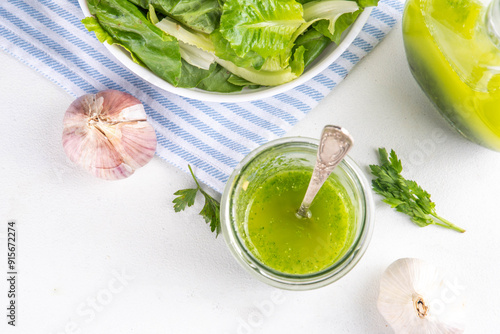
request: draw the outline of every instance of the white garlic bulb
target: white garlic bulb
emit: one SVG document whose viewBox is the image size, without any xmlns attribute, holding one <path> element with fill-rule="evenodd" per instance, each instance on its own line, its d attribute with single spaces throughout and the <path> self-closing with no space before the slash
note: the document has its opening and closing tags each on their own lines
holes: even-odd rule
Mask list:
<svg viewBox="0 0 500 334">
<path fill-rule="evenodd" d="M 450 280 L 446 278 L 438 271 L 436 267 L 420 259 L 404 258 L 396 261 L 389 266 L 384 273 L 381 280 L 379 296 L 377 305 L 380 312 L 396 333 L 415 334 L 452 334 L 464 332 L 464 313 L 465 309 L 464 292 L 465 288 L 455 280 Z"/>
<path fill-rule="evenodd" d="M 93 94 L 88 94 L 80 97 L 73 102 L 67 110 L 63 122 L 63 147 L 70 160 L 83 167 L 96 176 L 105 179 L 114 180 L 128 177 L 137 169 L 143 166 L 151 160 L 156 149 L 157 141 L 155 132 L 152 126 L 147 122 L 144 107 L 138 99 L 127 93 L 114 90 L 106 90 Z"/>
</svg>

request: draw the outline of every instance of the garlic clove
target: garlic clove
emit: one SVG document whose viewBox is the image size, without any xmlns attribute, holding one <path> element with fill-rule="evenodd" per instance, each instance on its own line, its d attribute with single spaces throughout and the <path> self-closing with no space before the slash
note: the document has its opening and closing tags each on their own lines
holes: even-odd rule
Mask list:
<svg viewBox="0 0 500 334">
<path fill-rule="evenodd" d="M 464 314 L 465 304 L 463 294 L 463 286 L 449 280 L 439 272 L 436 267 L 420 259 L 406 258 L 397 260 L 388 267 L 382 276 L 377 306 L 380 312 L 396 333 L 415 334 L 452 334 L 464 332 Z"/>
<path fill-rule="evenodd" d="M 138 99 L 126 93 L 114 90 L 107 90 L 94 94 L 88 94 L 80 97 L 71 104 L 66 112 L 63 122 L 63 147 L 71 161 L 83 167 L 97 177 L 112 180 L 125 178 L 132 175 L 134 171 L 148 163 L 152 158 L 156 149 L 157 141 L 154 129 L 146 120 L 146 114 L 143 106 Z"/>
</svg>

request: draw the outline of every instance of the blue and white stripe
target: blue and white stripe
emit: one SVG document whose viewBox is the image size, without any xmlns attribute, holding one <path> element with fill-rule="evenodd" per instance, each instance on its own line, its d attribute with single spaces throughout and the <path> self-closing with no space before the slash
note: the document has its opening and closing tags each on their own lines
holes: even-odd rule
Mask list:
<svg viewBox="0 0 500 334">
<path fill-rule="evenodd" d="M 375 47 L 401 17 L 403 6 L 402 0 L 381 0 L 378 7 L 374 9 L 363 30 L 341 57 L 320 74 L 304 84 L 290 91 L 263 100 L 240 103 L 208 103 L 181 97 L 164 91 L 151 85 L 122 66 L 80 22 L 83 17 L 77 0 L 3 0 L 0 6 L 0 48 L 14 56 L 58 85 L 68 93 L 75 97 L 105 89 L 115 89 L 126 91 L 140 99 L 145 106 L 150 121 L 156 129 L 158 140 L 157 155 L 174 165 L 186 171 L 188 163 L 195 167 L 197 176 L 220 193 L 231 171 L 246 154 L 259 145 L 283 135 L 314 107 L 343 79 L 356 63 Z"/>
</svg>

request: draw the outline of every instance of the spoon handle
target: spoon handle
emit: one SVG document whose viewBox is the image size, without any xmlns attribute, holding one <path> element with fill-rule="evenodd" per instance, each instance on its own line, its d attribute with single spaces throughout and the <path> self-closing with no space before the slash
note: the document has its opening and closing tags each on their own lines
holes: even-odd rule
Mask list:
<svg viewBox="0 0 500 334">
<path fill-rule="evenodd" d="M 353 145 L 353 139 L 345 129 L 338 126 L 328 125 L 323 128 L 317 154 L 317 159 L 309 185 L 301 205 L 297 213 L 300 216 L 306 218 L 310 216 L 309 208 L 313 200 L 323 184 L 336 166 L 341 162 Z"/>
</svg>

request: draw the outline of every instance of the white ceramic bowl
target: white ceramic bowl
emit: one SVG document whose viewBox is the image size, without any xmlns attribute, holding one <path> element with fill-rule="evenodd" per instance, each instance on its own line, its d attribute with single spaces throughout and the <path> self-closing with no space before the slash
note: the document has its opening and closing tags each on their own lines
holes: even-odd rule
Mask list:
<svg viewBox="0 0 500 334">
<path fill-rule="evenodd" d="M 296 79 L 292 81 L 282 85 L 270 87 L 263 87 L 256 89 L 244 89 L 240 92 L 226 93 L 210 92 L 195 88 L 183 88 L 175 87 L 166 81 L 162 79 L 146 68 L 132 61 L 128 53 L 118 46 L 104 43 L 105 47 L 126 67 L 138 76 L 156 86 L 165 90 L 185 97 L 212 102 L 230 102 L 228 103 L 251 101 L 261 99 L 285 92 L 309 80 L 324 70 L 342 54 L 348 47 L 359 33 L 366 22 L 371 12 L 372 8 L 368 7 L 362 12 L 348 30 L 343 34 L 339 46 L 332 43 L 325 49 L 319 57 L 305 69 L 304 73 Z M 79 0 L 80 6 L 85 16 L 91 16 L 86 0 Z"/>
</svg>

